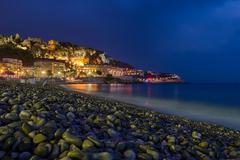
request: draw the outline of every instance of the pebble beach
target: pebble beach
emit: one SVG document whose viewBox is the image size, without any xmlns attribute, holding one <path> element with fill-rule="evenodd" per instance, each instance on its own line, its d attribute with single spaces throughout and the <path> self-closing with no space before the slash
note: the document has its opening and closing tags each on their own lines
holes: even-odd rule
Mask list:
<svg viewBox="0 0 240 160">
<path fill-rule="evenodd" d="M 51 86 L 47 85 L 43 87 L 41 85 L 21 84 L 14 82 L 10 82 L 0 81 L 0 159 L 7 160 L 39 160 L 50 159 L 73 160 L 136 160 L 158 160 L 162 159 L 171 160 L 195 160 L 240 159 L 240 131 L 204 122 L 191 120 L 181 117 L 157 112 L 144 108 L 121 102 L 88 95 L 64 89 L 58 86 Z"/>
</svg>

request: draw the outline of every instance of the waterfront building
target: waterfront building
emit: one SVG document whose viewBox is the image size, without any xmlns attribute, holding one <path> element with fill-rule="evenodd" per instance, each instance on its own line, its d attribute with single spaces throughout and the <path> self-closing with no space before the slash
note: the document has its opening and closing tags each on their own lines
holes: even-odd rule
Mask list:
<svg viewBox="0 0 240 160">
<path fill-rule="evenodd" d="M 24 77 L 28 78 L 36 76 L 34 75 L 35 73 L 35 68 L 33 67 L 23 67 L 22 72 L 22 77 Z"/>
<path fill-rule="evenodd" d="M 57 78 L 64 78 L 65 76 L 66 66 L 64 61 L 49 59 L 36 59 L 34 63 L 34 76 L 40 78 L 52 77 Z"/>
<path fill-rule="evenodd" d="M 93 77 L 105 77 L 109 74 L 116 78 L 118 77 L 129 76 L 127 77 L 134 76 L 141 76 L 145 73 L 141 70 L 138 70 L 126 68 L 119 67 L 108 65 L 81 65 L 76 68 L 79 76 L 82 77 L 92 76 Z"/>
<path fill-rule="evenodd" d="M 0 72 L 1 76 L 7 76 L 7 74 L 12 74 L 10 75 L 16 78 L 22 76 L 23 72 L 22 74 L 23 65 L 22 61 L 17 59 L 11 58 L 2 58 L 1 62 L 0 63 Z"/>
<path fill-rule="evenodd" d="M 2 58 L 2 62 L 11 64 L 21 67 L 23 66 L 23 64 L 21 60 L 12 58 Z"/>
<path fill-rule="evenodd" d="M 138 70 L 130 68 L 124 68 L 123 73 L 124 71 L 123 75 L 126 76 L 143 76 L 144 75 L 144 71 L 140 70 Z"/>
<path fill-rule="evenodd" d="M 76 68 L 77 69 L 77 73 L 78 77 L 104 77 L 108 74 L 107 67 L 106 65 L 81 65 Z"/>
<path fill-rule="evenodd" d="M 114 77 L 119 77 L 124 76 L 124 68 L 117 67 L 109 65 L 83 65 L 85 66 L 81 66 L 77 67 L 78 74 L 86 77 L 88 76 L 97 77 L 105 77 L 109 74 L 113 76 Z"/>
<path fill-rule="evenodd" d="M 124 76 L 125 70 L 124 72 L 125 68 L 123 68 L 111 66 L 112 67 L 108 67 L 107 69 L 108 73 L 112 75 L 114 77 L 119 77 Z"/>
<path fill-rule="evenodd" d="M 159 73 L 147 72 L 149 73 L 145 73 L 147 74 L 143 77 L 138 78 L 138 81 L 148 83 L 171 83 L 169 82 L 178 83 L 183 82 L 179 76 L 175 74 L 167 73 Z"/>
</svg>

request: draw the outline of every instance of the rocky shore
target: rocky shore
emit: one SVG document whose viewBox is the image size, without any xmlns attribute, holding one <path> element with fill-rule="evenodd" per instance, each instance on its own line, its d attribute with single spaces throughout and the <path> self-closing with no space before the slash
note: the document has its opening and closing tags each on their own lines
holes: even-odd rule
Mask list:
<svg viewBox="0 0 240 160">
<path fill-rule="evenodd" d="M 194 160 L 221 159 L 240 159 L 240 132 L 238 131 L 207 123 L 194 121 L 179 117 L 160 113 L 115 101 L 106 100 L 99 98 L 81 94 L 76 92 L 67 91 L 59 87 L 21 84 L 4 82 L 0 82 L 0 159 L 6 160 L 11 159 L 30 160 L 49 159 L 60 159 L 65 160 L 78 159 L 109 160 L 113 159 L 142 160 L 148 160 L 169 159 L 173 160 L 188 159 Z"/>
</svg>

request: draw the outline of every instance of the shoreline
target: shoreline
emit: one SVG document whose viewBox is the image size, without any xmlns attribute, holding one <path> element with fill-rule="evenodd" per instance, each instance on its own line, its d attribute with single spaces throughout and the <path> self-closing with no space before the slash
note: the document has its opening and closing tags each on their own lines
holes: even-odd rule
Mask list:
<svg viewBox="0 0 240 160">
<path fill-rule="evenodd" d="M 226 126 L 214 123 L 200 120 L 196 119 L 192 119 L 184 116 L 173 114 L 175 113 L 169 113 L 161 111 L 151 108 L 147 108 L 144 106 L 139 105 L 137 104 L 126 102 L 119 100 L 108 97 L 106 97 L 100 94 L 95 94 L 87 93 L 79 91 L 74 90 L 73 88 L 67 87 L 66 88 L 65 84 L 61 85 L 59 86 L 66 90 L 70 92 L 74 92 L 84 95 L 82 96 L 87 96 L 91 97 L 95 99 L 99 99 L 103 101 L 110 101 L 120 103 L 124 105 L 127 105 L 128 107 L 132 107 L 137 109 L 149 111 L 155 112 L 161 114 L 165 114 L 166 116 L 173 117 L 181 119 L 185 119 L 189 121 L 193 121 L 195 123 L 203 123 L 214 126 L 221 128 L 225 128 L 229 130 L 235 130 L 240 132 L 240 130 L 238 129 L 227 127 Z"/>
<path fill-rule="evenodd" d="M 134 97 L 116 96 L 109 94 L 101 92 L 101 93 L 96 92 L 96 93 L 92 92 L 82 91 L 76 88 L 75 88 L 68 84 L 59 85 L 69 91 L 74 91 L 85 95 L 89 95 L 95 97 L 101 98 L 104 100 L 110 100 L 119 102 L 134 106 L 138 108 L 149 109 L 149 110 L 164 114 L 177 116 L 179 117 L 188 119 L 194 121 L 207 123 L 212 124 L 217 126 L 221 126 L 227 128 L 236 130 L 240 131 L 240 126 L 236 124 L 238 124 L 239 120 L 237 119 L 233 119 L 236 117 L 234 113 L 239 112 L 233 109 L 229 111 L 228 110 L 226 111 L 221 108 L 215 108 L 217 107 L 212 105 L 210 109 L 205 106 L 200 104 L 195 107 L 196 108 L 202 108 L 201 110 L 192 109 L 193 104 L 194 106 L 197 104 L 188 103 L 186 102 L 182 105 L 184 105 L 184 110 L 180 110 L 175 107 L 171 107 L 171 105 L 173 105 L 178 102 L 167 101 L 161 100 L 161 104 L 159 104 L 157 100 L 153 99 L 148 99 L 144 97 Z M 219 115 L 222 112 L 227 112 L 230 116 L 230 114 L 234 114 L 233 118 L 226 118 L 222 115 Z M 207 113 L 203 112 L 202 112 L 203 107 L 205 107 L 205 111 L 207 108 Z M 212 113 L 217 114 L 217 115 L 212 115 L 208 113 Z M 166 109 L 166 106 L 170 106 L 168 107 Z"/>
<path fill-rule="evenodd" d="M 203 122 L 194 121 L 177 116 L 156 112 L 146 108 L 137 107 L 134 105 L 85 94 L 70 90 L 67 90 L 59 86 L 45 86 L 44 88 L 38 85 L 0 83 L 0 97 L 1 101 L 0 106 L 0 131 L 0 158 L 17 157 L 45 158 L 52 159 L 56 158 L 65 160 L 68 159 L 101 159 L 105 160 L 120 159 L 191 159 L 195 158 L 200 159 L 235 159 L 240 158 L 240 135 L 239 131 Z"/>
</svg>

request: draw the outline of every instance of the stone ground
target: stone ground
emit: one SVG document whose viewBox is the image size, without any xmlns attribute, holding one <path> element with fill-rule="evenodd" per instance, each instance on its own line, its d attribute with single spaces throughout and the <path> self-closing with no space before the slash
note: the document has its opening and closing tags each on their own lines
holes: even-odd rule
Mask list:
<svg viewBox="0 0 240 160">
<path fill-rule="evenodd" d="M 85 95 L 75 92 L 64 90 L 60 87 L 33 85 L 11 83 L 3 81 L 0 84 L 0 159 L 6 160 L 11 159 L 30 160 L 51 159 L 59 159 L 66 160 L 77 159 L 110 160 L 114 159 L 143 160 L 149 160 L 168 159 L 172 160 L 189 159 L 193 160 L 222 159 L 240 159 L 240 135 L 239 131 L 230 129 L 215 125 L 202 122 L 194 121 L 179 117 L 160 113 L 123 103 Z"/>
</svg>

